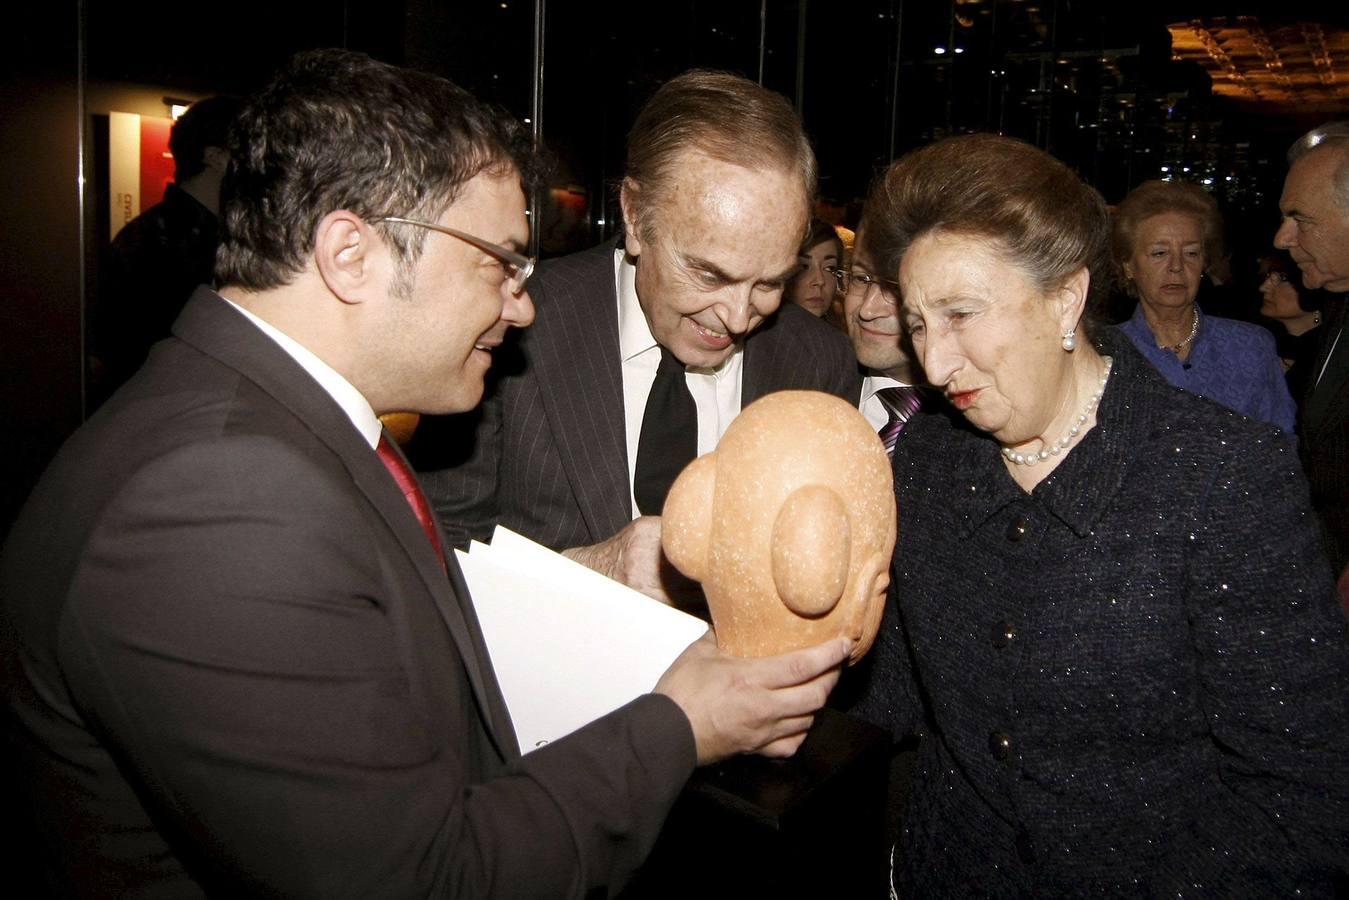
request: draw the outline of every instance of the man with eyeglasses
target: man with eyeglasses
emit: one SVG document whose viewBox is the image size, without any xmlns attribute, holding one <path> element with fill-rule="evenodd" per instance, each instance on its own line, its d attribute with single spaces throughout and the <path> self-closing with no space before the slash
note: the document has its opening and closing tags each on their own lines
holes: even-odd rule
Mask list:
<svg viewBox="0 0 1349 900">
<path fill-rule="evenodd" d="M 915 385 L 914 366 L 905 348 L 898 310 L 899 286 L 892 278 L 878 272 L 866 240 L 866 224 L 864 220 L 857 233 L 850 268 L 835 266 L 828 271 L 836 278 L 844 300 L 844 320 L 859 364 L 865 372 L 860 395 L 859 408 L 881 437 L 888 454 L 892 455 L 902 427 L 930 396 Z"/>
<path fill-rule="evenodd" d="M 473 408 L 505 331 L 532 321 L 522 179 L 531 163 L 523 133 L 449 82 L 337 50 L 300 54 L 244 110 L 231 141 L 216 291 L 201 287 L 142 369 L 64 446 L 19 517 L 0 556 L 0 655 L 6 734 L 46 889 L 51 896 L 576 897 L 618 891 L 643 860 L 692 768 L 741 751 L 786 756 L 798 747 L 850 649 L 843 639 L 768 660 L 733 660 L 705 638 L 684 651 L 648 695 L 522 758 L 463 579 L 409 467 L 376 418 L 386 411 L 456 412 Z"/>
<path fill-rule="evenodd" d="M 726 73 L 692 71 L 663 85 L 640 112 L 629 136 L 626 176 L 621 186 L 624 240 L 543 264 L 529 287 L 539 306 L 536 325 L 522 334 L 475 421 L 422 422 L 413 453 L 443 524 L 464 530 L 454 540 L 488 539 L 498 522 L 660 599 L 669 599 L 668 569 L 661 566 L 658 517 L 671 481 L 694 456 L 711 451 L 741 408 L 773 390 L 815 388 L 855 402 L 860 378 L 844 337 L 793 304 L 781 304 L 786 283 L 796 275 L 816 179 L 814 155 L 787 100 L 752 82 Z"/>
</svg>

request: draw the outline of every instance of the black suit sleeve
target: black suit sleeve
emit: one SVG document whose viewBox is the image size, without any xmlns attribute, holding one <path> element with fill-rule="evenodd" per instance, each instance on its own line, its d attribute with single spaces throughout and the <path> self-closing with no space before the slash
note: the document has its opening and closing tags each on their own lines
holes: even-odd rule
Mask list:
<svg viewBox="0 0 1349 900">
<path fill-rule="evenodd" d="M 862 376 L 851 342 L 845 334 L 823 320 L 811 315 L 793 304 L 785 304 L 778 316 L 795 318 L 805 348 L 800 357 L 793 359 L 792 365 L 806 369 L 805 359 L 810 359 L 814 371 L 810 377 L 813 382 L 809 387 L 834 395 L 856 406 L 860 399 Z"/>
<path fill-rule="evenodd" d="M 815 390 L 832 394 L 855 406 L 859 400 L 862 378 L 850 341 L 843 333 L 794 304 L 784 303 L 773 317 L 746 339 L 743 405 L 748 405 L 763 396 L 779 390 Z"/>
<path fill-rule="evenodd" d="M 430 614 L 416 621 L 417 590 L 427 590 L 381 517 L 335 466 L 324 467 L 292 448 L 265 438 L 239 436 L 179 448 L 139 471 L 105 510 L 76 571 L 58 637 L 60 664 L 81 717 L 116 756 L 139 799 L 208 891 L 303 897 L 374 896 L 582 896 L 603 885 L 619 886 L 645 856 L 664 815 L 695 763 L 688 720 L 668 698 L 649 695 L 548 747 L 507 765 L 495 756 L 452 642 L 425 625 L 444 623 Z"/>
<path fill-rule="evenodd" d="M 833 341 L 833 355 L 835 359 L 829 370 L 833 375 L 833 382 L 827 391 L 855 406 L 860 404 L 863 376 L 850 341 L 840 333 L 839 339 Z"/>
</svg>

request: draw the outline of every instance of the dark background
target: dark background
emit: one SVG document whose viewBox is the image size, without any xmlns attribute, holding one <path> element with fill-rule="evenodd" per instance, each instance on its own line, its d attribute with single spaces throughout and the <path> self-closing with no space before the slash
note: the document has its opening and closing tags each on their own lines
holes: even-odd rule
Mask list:
<svg viewBox="0 0 1349 900">
<path fill-rule="evenodd" d="M 218 4 L 49 0 L 6 10 L 6 52 L 0 58 L 0 158 L 5 176 L 0 208 L 0 535 L 55 450 L 86 416 L 85 328 L 106 228 L 99 228 L 100 186 L 96 121 L 119 90 L 143 97 L 249 94 L 298 49 L 342 45 L 396 63 L 441 73 L 535 124 L 559 161 L 557 176 L 539 200 L 539 253 L 546 256 L 583 248 L 617 233 L 616 179 L 621 175 L 624 136 L 637 108 L 661 81 L 691 66 L 725 68 L 758 80 L 794 100 L 817 147 L 822 177 L 819 212 L 834 223 L 854 225 L 870 177 L 897 155 L 941 136 L 970 131 L 999 131 L 1033 142 L 1077 168 L 1113 204 L 1144 179 L 1169 176 L 1207 184 L 1227 216 L 1234 271 L 1241 273 L 1274 234 L 1285 147 L 1300 133 L 1322 121 L 1349 116 L 1349 87 L 1340 86 L 1337 100 L 1237 101 L 1216 94 L 1201 62 L 1173 60 L 1171 23 L 1251 20 L 1271 35 L 1303 33 L 1305 23 L 1344 27 L 1349 3 L 1051 0 L 678 0 L 648 4 L 552 0 L 546 4 L 541 81 L 536 84 L 534 0 L 296 0 L 239 0 Z M 12 876 L 29 850 L 21 834 L 0 835 L 0 883 L 24 893 Z M 1349 48 L 1339 39 L 1328 62 L 1342 86 L 1349 78 Z M 536 86 L 540 89 L 542 117 L 531 112 Z"/>
<path fill-rule="evenodd" d="M 616 207 L 611 186 L 621 169 L 623 138 L 637 108 L 661 81 L 691 66 L 725 68 L 755 78 L 795 100 L 818 150 L 823 198 L 848 225 L 873 173 L 908 149 L 949 134 L 990 129 L 1029 140 L 1072 164 L 1113 203 L 1169 163 L 1215 179 L 1214 191 L 1226 207 L 1242 214 L 1266 211 L 1282 173 L 1282 152 L 1293 136 L 1338 113 L 1324 106 L 1241 104 L 1209 93 L 1209 77 L 1198 63 L 1172 61 L 1168 23 L 1253 16 L 1267 28 L 1306 21 L 1343 25 L 1349 21 L 1349 4 L 1281 2 L 1045 0 L 795 0 L 688 0 L 647 4 L 553 0 L 546 2 L 542 124 L 545 141 L 562 161 L 555 189 L 571 192 L 561 203 L 584 209 L 583 226 L 544 230 L 543 253 L 577 250 L 614 231 Z M 441 73 L 526 119 L 531 113 L 535 6 L 533 0 L 415 0 L 267 3 L 244 0 L 210 12 L 165 2 L 127 4 L 87 0 L 82 48 L 87 83 L 149 83 L 191 94 L 251 92 L 296 49 L 345 45 L 381 59 Z M 1348 94 L 1337 112 L 1349 110 Z"/>
<path fill-rule="evenodd" d="M 0 488 L 0 529 L 7 524 L 46 461 L 86 414 L 83 335 L 101 245 L 97 118 L 109 92 L 123 86 L 159 97 L 252 92 L 297 49 L 343 45 L 391 62 L 442 73 L 524 119 L 531 118 L 559 162 L 553 184 L 539 196 L 539 255 L 582 249 L 618 232 L 615 183 L 621 173 L 624 137 L 637 108 L 664 79 L 693 65 L 729 69 L 757 79 L 794 100 L 817 147 L 822 178 L 819 212 L 833 223 L 854 225 L 870 177 L 898 154 L 949 133 L 999 131 L 1031 141 L 1072 164 L 1114 204 L 1143 179 L 1168 176 L 1208 182 L 1227 215 L 1234 268 L 1240 273 L 1273 234 L 1285 148 L 1299 133 L 1324 120 L 1349 115 L 1349 86 L 1334 103 L 1238 102 L 1215 94 L 1200 62 L 1174 60 L 1168 24 L 1252 17 L 1273 34 L 1307 22 L 1344 27 L 1349 3 L 1044 0 L 689 0 L 645 4 L 554 0 L 546 3 L 540 116 L 533 115 L 535 0 L 310 0 L 200 4 L 58 0 L 13 11 L 3 68 L 0 158 L 8 171 L 0 245 L 0 401 L 5 429 L 0 448 L 8 475 Z M 1341 82 L 1349 79 L 1349 59 L 1337 58 Z"/>
</svg>

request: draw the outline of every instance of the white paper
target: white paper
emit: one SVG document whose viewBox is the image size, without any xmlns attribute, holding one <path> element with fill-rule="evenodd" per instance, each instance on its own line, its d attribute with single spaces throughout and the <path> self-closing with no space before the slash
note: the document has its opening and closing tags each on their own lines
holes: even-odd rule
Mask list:
<svg viewBox="0 0 1349 900">
<path fill-rule="evenodd" d="M 494 669 L 523 753 L 550 742 L 650 691 L 673 660 L 708 629 L 704 621 L 667 606 L 549 550 L 498 525 L 490 545 L 473 542 L 469 553 L 455 551 L 466 578 Z"/>
</svg>

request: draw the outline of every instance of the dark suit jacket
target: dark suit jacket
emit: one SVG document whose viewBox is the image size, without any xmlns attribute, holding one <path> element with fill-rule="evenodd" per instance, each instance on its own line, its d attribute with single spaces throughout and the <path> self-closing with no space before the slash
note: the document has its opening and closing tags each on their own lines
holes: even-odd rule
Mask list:
<svg viewBox="0 0 1349 900">
<path fill-rule="evenodd" d="M 1299 425 L 1300 451 L 1311 489 L 1312 504 L 1324 524 L 1328 537 L 1327 545 L 1332 564 L 1337 574 L 1349 564 L 1349 305 L 1342 295 L 1327 305 L 1321 346 L 1308 367 L 1308 386 L 1312 384 L 1325 364 L 1335 335 L 1344 327 L 1335 359 L 1326 371 L 1321 383 L 1303 396 Z"/>
<path fill-rule="evenodd" d="M 18 777 L 44 842 L 54 888 L 62 895 L 186 896 L 201 892 L 303 896 L 580 896 L 597 885 L 621 883 L 643 858 L 695 760 L 688 721 L 668 698 L 651 695 L 522 760 L 459 569 L 450 557 L 447 575 L 389 473 L 338 406 L 284 351 L 208 290 L 200 289 L 144 367 L 62 450 L 17 521 L 0 562 L 8 724 L 20 766 Z"/>
<path fill-rule="evenodd" d="M 500 354 L 499 378 L 478 414 L 421 423 L 412 453 L 431 502 L 455 543 L 473 537 L 486 541 L 497 521 L 549 547 L 560 548 L 590 544 L 610 537 L 632 520 L 612 243 L 545 263 L 528 287 L 537 307 L 535 324 L 514 336 L 511 348 Z M 770 392 L 787 389 L 818 389 L 856 403 L 862 381 L 848 338 L 793 304 L 783 303 L 781 310 L 745 339 L 741 407 Z"/>
</svg>

